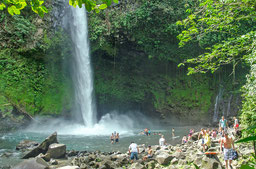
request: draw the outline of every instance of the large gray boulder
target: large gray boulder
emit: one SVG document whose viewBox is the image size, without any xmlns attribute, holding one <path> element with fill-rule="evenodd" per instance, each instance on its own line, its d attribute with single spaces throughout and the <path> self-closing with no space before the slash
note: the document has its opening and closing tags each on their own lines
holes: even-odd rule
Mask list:
<svg viewBox="0 0 256 169">
<path fill-rule="evenodd" d="M 204 169 L 222 169 L 222 167 L 220 163 L 215 159 L 211 158 L 203 157 L 202 162 L 201 160 L 201 165 L 200 167 Z"/>
<path fill-rule="evenodd" d="M 13 168 L 14 169 L 48 169 L 49 167 L 49 165 L 41 158 L 31 158 L 33 159 L 29 159 L 22 162 Z"/>
<path fill-rule="evenodd" d="M 135 163 L 134 163 L 128 168 L 131 169 L 146 169 L 143 165 L 137 162 Z"/>
<path fill-rule="evenodd" d="M 171 155 L 174 156 L 178 159 L 185 159 L 186 157 L 184 153 L 182 152 L 177 152 L 177 151 Z"/>
<path fill-rule="evenodd" d="M 23 140 L 16 146 L 16 150 L 20 150 L 24 151 L 27 150 L 32 149 L 39 145 L 40 144 L 34 141 L 28 140 Z"/>
<path fill-rule="evenodd" d="M 54 143 L 50 145 L 46 154 L 49 154 L 50 158 L 52 158 L 56 159 L 65 157 L 66 151 L 66 145 L 64 144 L 60 144 Z"/>
<path fill-rule="evenodd" d="M 65 167 L 56 168 L 59 169 L 79 169 L 79 167 L 77 166 L 63 166 Z"/>
<path fill-rule="evenodd" d="M 193 141 L 197 141 L 198 140 L 199 132 L 195 132 L 197 133 L 193 133 L 191 138 Z M 201 136 L 200 137 L 201 139 Z"/>
<path fill-rule="evenodd" d="M 24 156 L 23 155 L 23 159 L 27 159 L 32 157 L 36 157 L 37 156 L 41 153 L 45 154 L 47 151 L 49 146 L 54 143 L 58 143 L 57 140 L 57 134 L 55 131 L 53 134 L 49 136 L 38 146 L 29 152 Z"/>
<path fill-rule="evenodd" d="M 158 163 L 162 165 L 166 165 L 169 164 L 169 163 L 173 158 L 174 157 L 169 154 L 165 152 L 162 152 L 162 153 L 156 156 L 156 158 L 155 158 Z"/>
</svg>

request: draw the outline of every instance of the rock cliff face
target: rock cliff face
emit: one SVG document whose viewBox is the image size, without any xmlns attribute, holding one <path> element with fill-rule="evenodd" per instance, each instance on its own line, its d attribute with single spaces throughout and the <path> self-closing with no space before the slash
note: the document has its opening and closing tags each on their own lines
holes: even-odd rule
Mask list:
<svg viewBox="0 0 256 169">
<path fill-rule="evenodd" d="M 166 120 L 170 119 L 177 120 L 183 123 L 196 124 L 199 120 L 203 121 L 207 124 L 212 121 L 214 112 L 218 113 L 218 119 L 222 114 L 230 116 L 236 115 L 241 101 L 239 92 L 235 92 L 239 89 L 238 85 L 232 85 L 232 80 L 228 75 L 230 69 L 222 70 L 214 75 L 210 74 L 199 74 L 187 76 L 185 70 L 177 67 L 177 63 L 169 61 L 160 61 L 156 59 L 149 59 L 143 51 L 138 51 L 131 47 L 120 48 L 120 53 L 116 54 L 116 59 L 112 58 L 104 53 L 97 52 L 93 53 L 95 84 L 96 99 L 99 113 L 104 114 L 114 110 L 121 112 L 125 112 L 131 110 L 138 110 L 149 116 L 159 117 Z M 219 92 L 222 87 L 222 93 Z"/>
</svg>

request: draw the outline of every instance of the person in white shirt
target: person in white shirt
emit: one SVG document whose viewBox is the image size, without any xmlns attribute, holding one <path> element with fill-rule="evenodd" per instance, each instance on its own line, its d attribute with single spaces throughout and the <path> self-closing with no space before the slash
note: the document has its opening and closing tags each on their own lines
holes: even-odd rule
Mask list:
<svg viewBox="0 0 256 169">
<path fill-rule="evenodd" d="M 166 144 L 166 142 L 163 134 L 159 140 L 159 145 L 161 146 L 165 146 Z"/>
<path fill-rule="evenodd" d="M 132 142 L 131 143 L 129 147 L 129 151 L 128 149 L 130 156 L 131 162 L 133 162 L 134 158 L 137 160 L 138 160 L 138 157 L 139 149 L 136 143 Z"/>
</svg>

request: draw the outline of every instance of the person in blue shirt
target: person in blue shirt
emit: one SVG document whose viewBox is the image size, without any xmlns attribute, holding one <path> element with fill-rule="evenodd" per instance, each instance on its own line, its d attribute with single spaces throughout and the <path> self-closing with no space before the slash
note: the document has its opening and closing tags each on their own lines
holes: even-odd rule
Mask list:
<svg viewBox="0 0 256 169">
<path fill-rule="evenodd" d="M 220 127 L 222 131 L 226 131 L 228 126 L 228 125 L 227 121 L 224 117 L 223 115 L 219 122 L 219 127 Z"/>
</svg>

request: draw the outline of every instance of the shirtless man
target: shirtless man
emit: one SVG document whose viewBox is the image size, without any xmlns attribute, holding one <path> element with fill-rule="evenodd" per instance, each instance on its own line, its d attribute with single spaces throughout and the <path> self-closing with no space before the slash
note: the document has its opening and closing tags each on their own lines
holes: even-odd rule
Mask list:
<svg viewBox="0 0 256 169">
<path fill-rule="evenodd" d="M 233 167 L 231 165 L 232 161 L 233 153 L 232 146 L 235 151 L 234 143 L 233 139 L 230 137 L 229 137 L 227 132 L 224 133 L 224 137 L 221 141 L 220 147 L 222 147 L 223 143 L 224 145 L 224 158 L 226 166 L 226 169 L 228 169 L 228 166 L 232 167 L 231 168 Z M 222 154 L 222 149 L 220 150 L 221 152 Z M 229 166 L 228 163 L 229 160 Z"/>
<path fill-rule="evenodd" d="M 148 159 L 148 158 L 152 158 L 153 155 L 153 151 L 150 145 L 148 147 L 148 154 L 145 156 L 143 158 L 144 161 Z"/>
</svg>

